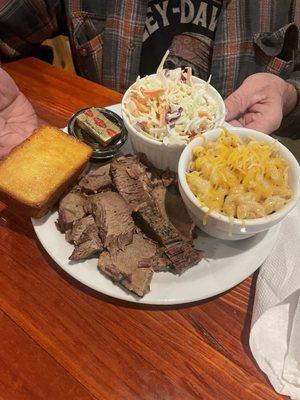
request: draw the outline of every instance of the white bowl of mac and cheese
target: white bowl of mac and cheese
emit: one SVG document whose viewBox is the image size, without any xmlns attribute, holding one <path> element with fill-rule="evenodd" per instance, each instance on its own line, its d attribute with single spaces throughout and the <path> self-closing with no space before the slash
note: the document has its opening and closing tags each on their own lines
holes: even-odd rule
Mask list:
<svg viewBox="0 0 300 400">
<path fill-rule="evenodd" d="M 191 141 L 184 149 L 179 160 L 178 175 L 180 192 L 187 208 L 193 220 L 199 228 L 214 237 L 225 240 L 238 240 L 250 237 L 260 232 L 267 230 L 281 221 L 295 206 L 300 196 L 300 170 L 299 163 L 288 149 L 273 138 L 257 131 L 239 127 L 232 127 L 229 132 L 220 128 L 206 132 L 202 136 Z"/>
</svg>

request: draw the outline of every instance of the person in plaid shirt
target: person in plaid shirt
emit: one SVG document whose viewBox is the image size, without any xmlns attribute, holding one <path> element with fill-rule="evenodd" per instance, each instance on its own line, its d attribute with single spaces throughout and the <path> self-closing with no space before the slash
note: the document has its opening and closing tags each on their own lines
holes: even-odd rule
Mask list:
<svg viewBox="0 0 300 400">
<path fill-rule="evenodd" d="M 300 0 L 207 0 L 203 1 L 189 0 L 169 0 L 159 1 L 135 0 L 30 0 L 0 0 L 0 60 L 4 62 L 26 56 L 34 56 L 51 62 L 51 51 L 41 44 L 44 40 L 59 34 L 68 34 L 74 62 L 77 72 L 82 76 L 116 90 L 123 92 L 134 82 L 141 70 L 141 54 L 144 54 L 145 39 L 158 27 L 150 12 L 157 9 L 165 28 L 169 29 L 170 12 L 172 8 L 175 22 L 177 13 L 182 22 L 197 23 L 205 27 L 212 26 L 213 33 L 204 47 L 211 58 L 205 71 L 212 75 L 211 83 L 226 100 L 227 120 L 233 124 L 254 128 L 269 133 L 274 132 L 283 123 L 280 128 L 288 127 L 290 132 L 299 125 L 300 117 L 299 103 L 300 71 L 300 55 L 298 39 L 299 34 Z M 175 34 L 170 50 L 171 61 L 180 58 L 180 47 L 182 30 L 179 35 Z M 188 40 L 200 32 L 194 31 L 188 35 Z"/>
</svg>

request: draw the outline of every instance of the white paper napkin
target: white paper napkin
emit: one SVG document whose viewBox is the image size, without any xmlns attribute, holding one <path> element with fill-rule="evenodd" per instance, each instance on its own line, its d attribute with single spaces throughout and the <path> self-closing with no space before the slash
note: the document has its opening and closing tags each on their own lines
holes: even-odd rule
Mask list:
<svg viewBox="0 0 300 400">
<path fill-rule="evenodd" d="M 275 390 L 280 394 L 287 395 L 296 400 L 300 400 L 300 201 L 297 206 L 286 218 L 282 223 L 277 243 L 273 251 L 261 267 L 257 283 L 249 342 L 252 353 L 259 366 L 267 375 Z"/>
</svg>

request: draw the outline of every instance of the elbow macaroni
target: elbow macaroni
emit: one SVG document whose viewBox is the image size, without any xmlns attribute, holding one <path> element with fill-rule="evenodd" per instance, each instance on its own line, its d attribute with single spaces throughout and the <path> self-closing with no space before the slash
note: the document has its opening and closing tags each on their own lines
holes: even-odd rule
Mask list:
<svg viewBox="0 0 300 400">
<path fill-rule="evenodd" d="M 216 142 L 208 142 L 204 141 L 203 145 L 195 147 L 193 151 L 193 157 L 190 167 L 190 171 L 187 175 L 187 182 L 190 188 L 202 206 L 208 207 L 209 211 L 217 211 L 232 218 L 245 219 L 259 218 L 270 214 L 280 209 L 291 199 L 293 192 L 288 186 L 287 163 L 280 155 L 276 149 L 276 141 L 272 144 L 252 139 L 245 143 L 237 136 L 224 129 Z"/>
</svg>

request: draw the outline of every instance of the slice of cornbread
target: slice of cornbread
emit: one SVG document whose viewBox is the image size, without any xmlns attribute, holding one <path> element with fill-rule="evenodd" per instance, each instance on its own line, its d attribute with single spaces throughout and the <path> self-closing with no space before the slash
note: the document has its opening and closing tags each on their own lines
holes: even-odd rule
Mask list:
<svg viewBox="0 0 300 400">
<path fill-rule="evenodd" d="M 38 218 L 46 214 L 52 207 L 62 194 L 65 191 L 73 184 L 86 165 L 92 153 L 92 149 L 87 145 L 68 135 L 56 128 L 48 126 L 44 126 L 35 130 L 31 136 L 13 150 L 4 160 L 0 162 L 0 200 L 9 205 L 15 205 L 19 206 L 31 216 Z"/>
</svg>

